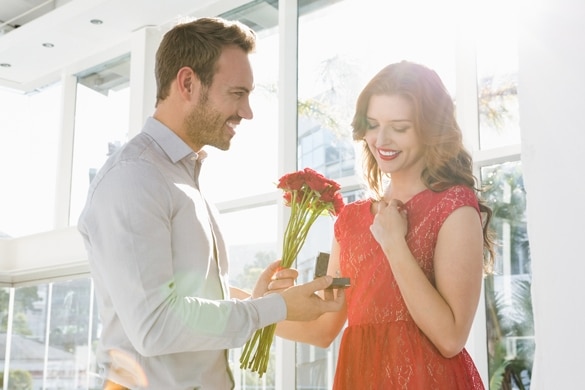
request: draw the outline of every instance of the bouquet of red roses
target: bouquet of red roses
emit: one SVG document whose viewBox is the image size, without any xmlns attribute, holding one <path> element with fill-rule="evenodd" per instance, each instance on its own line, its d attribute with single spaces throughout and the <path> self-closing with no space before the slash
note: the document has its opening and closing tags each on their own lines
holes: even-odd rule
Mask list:
<svg viewBox="0 0 585 390">
<path fill-rule="evenodd" d="M 344 206 L 339 184 L 327 178 L 309 167 L 299 171 L 282 176 L 276 186 L 284 191 L 283 197 L 286 205 L 291 207 L 291 215 L 284 233 L 281 264 L 282 268 L 290 268 L 293 264 L 305 241 L 310 228 L 320 215 L 336 216 Z M 262 376 L 266 371 L 268 363 L 270 349 L 274 336 L 276 324 L 272 324 L 255 332 L 254 336 L 245 344 L 240 360 L 241 368 L 248 368 Z M 256 351 L 252 354 L 255 347 Z"/>
</svg>

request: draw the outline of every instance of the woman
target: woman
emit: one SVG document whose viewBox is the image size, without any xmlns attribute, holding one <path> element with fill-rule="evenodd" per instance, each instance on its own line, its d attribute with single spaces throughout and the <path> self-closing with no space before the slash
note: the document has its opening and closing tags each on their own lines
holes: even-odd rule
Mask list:
<svg viewBox="0 0 585 390">
<path fill-rule="evenodd" d="M 347 320 L 348 325 L 343 334 L 333 389 L 484 389 L 482 381 L 472 360 L 464 348 L 478 304 L 484 267 L 493 260 L 492 243 L 487 230 L 492 211 L 477 198 L 470 154 L 463 148 L 461 132 L 455 118 L 454 105 L 441 80 L 435 72 L 419 64 L 404 61 L 384 67 L 366 86 L 359 96 L 352 125 L 354 139 L 363 144 L 365 177 L 374 198 L 347 204 L 335 223 L 328 275 L 351 277 L 351 286 L 346 292 L 346 308 L 340 312 L 328 313 L 310 323 L 280 323 L 276 334 L 282 337 L 325 347 L 333 341 Z M 484 265 L 484 253 L 489 259 Z"/>
</svg>

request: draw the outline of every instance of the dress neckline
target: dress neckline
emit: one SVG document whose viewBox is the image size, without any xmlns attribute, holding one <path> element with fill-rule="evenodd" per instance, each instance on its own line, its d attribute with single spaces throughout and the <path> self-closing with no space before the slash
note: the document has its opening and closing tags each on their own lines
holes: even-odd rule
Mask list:
<svg viewBox="0 0 585 390">
<path fill-rule="evenodd" d="M 404 202 L 405 207 L 406 206 L 409 205 L 412 201 L 424 194 L 428 192 L 432 190 L 425 188 L 412 196 L 408 201 Z M 372 207 L 374 203 L 378 202 L 378 200 L 373 199 L 375 198 L 370 198 L 369 201 L 370 208 L 370 212 L 373 216 L 374 215 L 376 214 L 372 211 Z"/>
</svg>

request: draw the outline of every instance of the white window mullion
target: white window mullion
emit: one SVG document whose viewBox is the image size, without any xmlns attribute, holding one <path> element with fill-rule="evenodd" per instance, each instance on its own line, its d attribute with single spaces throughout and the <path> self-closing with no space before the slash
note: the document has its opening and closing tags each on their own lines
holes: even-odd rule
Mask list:
<svg viewBox="0 0 585 390">
<path fill-rule="evenodd" d="M 47 315 L 46 319 L 45 342 L 43 370 L 42 390 L 49 388 L 47 381 L 49 372 L 49 359 L 50 337 L 51 322 L 52 302 L 52 297 L 53 283 L 49 283 L 48 288 L 46 299 L 46 311 Z"/>
<path fill-rule="evenodd" d="M 9 288 L 9 293 L 8 314 L 7 319 L 6 342 L 5 358 L 4 367 L 4 377 L 3 389 L 9 389 L 10 364 L 12 333 L 13 314 L 14 308 L 14 304 L 15 288 Z"/>
<path fill-rule="evenodd" d="M 77 82 L 77 78 L 73 75 L 67 72 L 63 72 L 61 79 L 62 86 L 61 109 L 61 127 L 58 145 L 59 149 L 58 155 L 57 169 L 54 220 L 54 228 L 59 229 L 66 228 L 69 224 L 69 218 L 71 197 L 72 168 L 74 148 L 75 108 L 76 104 Z"/>
<path fill-rule="evenodd" d="M 280 0 L 279 5 L 279 82 L 278 94 L 279 104 L 278 148 L 279 152 L 278 171 L 279 175 L 296 170 L 297 166 L 297 134 L 298 66 L 298 0 Z M 275 386 L 279 390 L 294 390 L 296 386 L 296 366 L 295 343 L 281 338 L 276 338 Z M 278 247 L 282 248 L 282 239 L 286 224 L 291 210 L 279 202 L 278 211 L 278 234 L 279 240 Z"/>
</svg>

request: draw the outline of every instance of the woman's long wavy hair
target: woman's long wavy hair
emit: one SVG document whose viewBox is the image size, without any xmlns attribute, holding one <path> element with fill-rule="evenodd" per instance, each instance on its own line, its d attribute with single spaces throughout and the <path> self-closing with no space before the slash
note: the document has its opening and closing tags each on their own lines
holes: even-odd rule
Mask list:
<svg viewBox="0 0 585 390">
<path fill-rule="evenodd" d="M 367 112 L 371 96 L 379 95 L 398 95 L 410 102 L 413 109 L 413 126 L 424 147 L 425 167 L 422 172 L 421 178 L 426 187 L 433 191 L 439 192 L 455 185 L 464 185 L 478 192 L 477 181 L 473 173 L 473 162 L 470 154 L 463 145 L 461 131 L 455 116 L 455 107 L 450 95 L 436 72 L 422 65 L 404 61 L 386 66 L 374 76 L 359 95 L 352 124 L 354 140 L 362 142 L 364 154 L 364 176 L 371 189 L 379 197 L 383 195 L 386 175 L 380 169 L 364 138 L 368 127 Z M 486 270 L 490 269 L 494 259 L 493 240 L 488 226 L 493 212 L 478 195 L 479 208 L 483 218 L 483 226 L 484 248 L 487 255 Z"/>
</svg>

